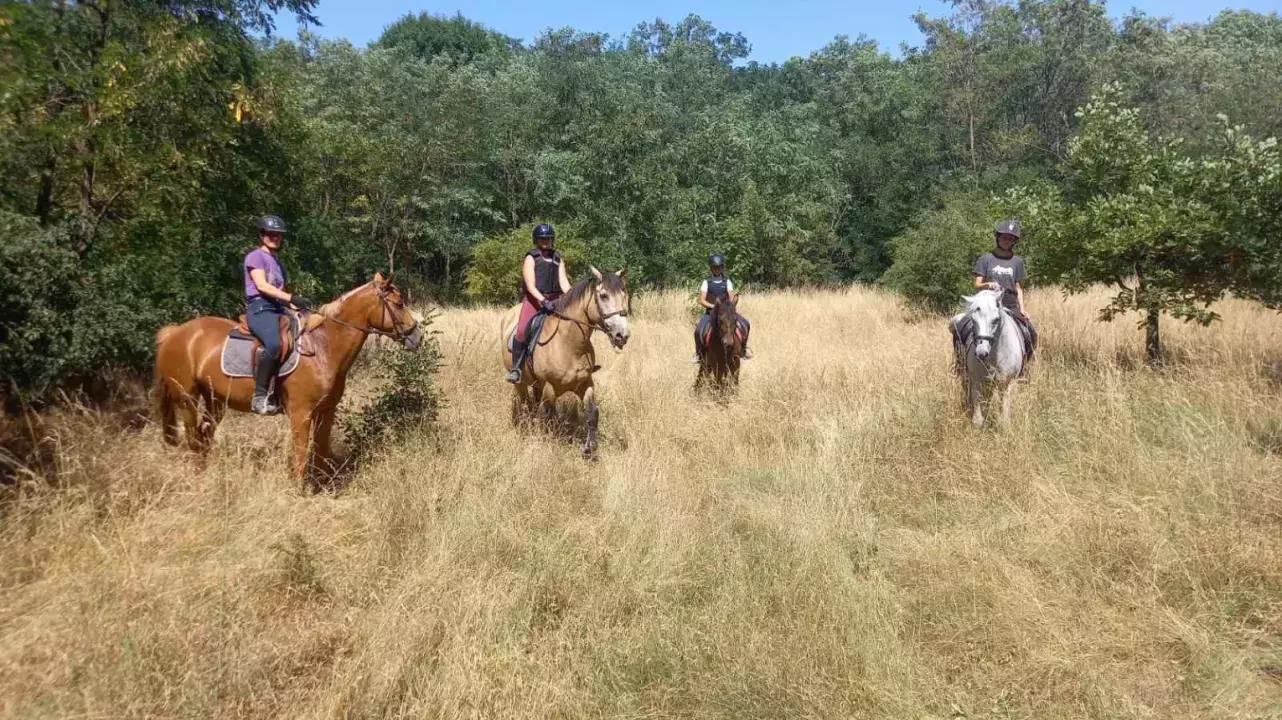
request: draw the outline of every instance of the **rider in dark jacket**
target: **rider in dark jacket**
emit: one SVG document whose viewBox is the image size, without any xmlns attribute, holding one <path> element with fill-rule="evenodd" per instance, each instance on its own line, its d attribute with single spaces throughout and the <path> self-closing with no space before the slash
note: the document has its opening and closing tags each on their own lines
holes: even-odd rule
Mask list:
<svg viewBox="0 0 1282 720">
<path fill-rule="evenodd" d="M 708 261 L 710 273 L 700 286 L 699 304 L 706 310 L 698 322 L 695 331 L 695 353 L 691 360 L 692 363 L 697 364 L 703 352 L 702 338 L 706 334 L 710 320 L 710 312 L 719 296 L 737 300 L 733 282 L 725 273 L 725 256 L 719 253 L 714 253 L 708 256 Z M 752 359 L 753 355 L 748 347 L 748 339 L 751 328 L 750 322 L 746 317 L 737 314 L 743 337 L 742 359 Z"/>
<path fill-rule="evenodd" d="M 522 295 L 520 316 L 517 325 L 513 351 L 513 367 L 506 377 L 507 381 L 514 384 L 520 382 L 523 364 L 527 351 L 528 331 L 531 320 L 538 314 L 554 312 L 554 301 L 571 288 L 564 263 L 560 254 L 554 250 L 555 232 L 550 224 L 539 224 L 533 230 L 534 247 L 527 251 L 522 264 Z"/>
</svg>

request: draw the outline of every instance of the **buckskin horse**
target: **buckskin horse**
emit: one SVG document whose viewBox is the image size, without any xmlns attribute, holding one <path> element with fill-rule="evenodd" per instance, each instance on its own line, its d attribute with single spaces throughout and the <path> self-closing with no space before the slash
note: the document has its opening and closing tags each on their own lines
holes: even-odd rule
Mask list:
<svg viewBox="0 0 1282 720">
<path fill-rule="evenodd" d="M 294 372 L 276 380 L 281 404 L 291 423 L 295 473 L 300 482 L 306 478 L 310 458 L 313 467 L 330 461 L 330 437 L 336 409 L 343 394 L 350 369 L 370 333 L 389 336 L 415 352 L 422 343 L 422 332 L 408 309 L 398 288 L 379 273 L 369 282 L 350 291 L 306 318 L 298 344 L 302 355 Z M 180 441 L 175 419 L 181 417 L 188 447 L 204 459 L 212 448 L 213 436 L 226 408 L 249 413 L 254 386 L 252 378 L 228 377 L 220 367 L 223 345 L 236 322 L 221 317 L 199 316 L 180 325 L 163 327 L 156 335 L 155 387 L 165 442 L 176 447 Z"/>
<path fill-rule="evenodd" d="M 531 346 L 521 380 L 514 387 L 513 420 L 519 420 L 521 411 L 534 413 L 568 393 L 575 394 L 586 410 L 586 435 L 582 450 L 583 457 L 590 459 L 597 457 L 599 410 L 595 395 L 593 375 L 597 368 L 591 336 L 598 329 L 606 334 L 616 351 L 622 351 L 629 338 L 628 316 L 629 300 L 626 284 L 626 267 L 614 273 L 604 273 L 592 267 L 591 276 L 575 285 L 567 294 L 555 301 L 555 312 L 547 316 L 537 343 Z M 520 305 L 511 308 L 501 322 L 501 350 L 504 369 L 511 370 L 512 357 L 506 346 L 519 320 Z"/>
<path fill-rule="evenodd" d="M 699 369 L 695 384 L 696 390 L 708 386 L 719 391 L 732 391 L 737 387 L 743 347 L 742 339 L 740 335 L 736 303 L 728 297 L 717 297 L 710 312 L 708 337 L 701 340 L 703 351 L 700 357 Z"/>
</svg>

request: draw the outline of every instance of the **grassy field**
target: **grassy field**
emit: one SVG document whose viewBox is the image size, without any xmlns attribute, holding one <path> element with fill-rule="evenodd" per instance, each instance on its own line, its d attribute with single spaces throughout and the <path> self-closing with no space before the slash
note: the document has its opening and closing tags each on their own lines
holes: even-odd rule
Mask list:
<svg viewBox="0 0 1282 720">
<path fill-rule="evenodd" d="M 64 413 L 57 421 L 58 484 L 28 483 L 4 511 L 0 537 L 0 710 L 5 717 L 338 717 L 1280 718 L 1282 703 L 1282 317 L 1243 303 L 1225 303 L 1224 322 L 1208 330 L 1168 323 L 1165 335 L 1177 364 L 1161 373 L 1142 368 L 1142 338 L 1129 321 L 1105 326 L 1092 321 L 1102 299 L 1036 294 L 1030 300 L 1045 346 L 1029 382 L 1019 389 L 1010 428 L 975 430 L 963 414 L 941 322 L 911 322 L 891 294 L 856 291 L 745 296 L 758 358 L 744 365 L 742 392 L 725 408 L 692 396 L 687 297 L 668 294 L 635 299 L 631 344 L 618 356 L 601 343 L 601 462 L 585 463 L 571 440 L 510 426 L 508 390 L 497 362 L 498 310 L 449 310 L 436 323 L 446 360 L 438 380 L 448 402 L 439 430 L 371 461 L 339 495 L 304 495 L 287 475 L 285 420 L 232 416 L 219 433 L 221 454 L 204 472 L 162 444 L 154 424 L 122 431 L 117 415 Z"/>
</svg>

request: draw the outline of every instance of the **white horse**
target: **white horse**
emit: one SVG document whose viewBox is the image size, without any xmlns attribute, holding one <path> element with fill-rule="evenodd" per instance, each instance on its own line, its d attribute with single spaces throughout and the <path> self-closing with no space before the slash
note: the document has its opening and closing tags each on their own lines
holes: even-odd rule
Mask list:
<svg viewBox="0 0 1282 720">
<path fill-rule="evenodd" d="M 969 319 L 973 328 L 973 340 L 964 350 L 964 365 L 962 377 L 967 409 L 972 415 L 972 420 L 976 427 L 983 427 L 989 396 L 999 390 L 1002 394 L 1002 421 L 1009 424 L 1013 392 L 1016 381 L 1022 373 L 1025 357 L 1024 341 L 1014 316 L 1001 305 L 1002 291 L 985 290 L 963 298 L 967 305 L 966 311 L 952 318 L 953 328 L 960 329 L 964 320 Z"/>
</svg>

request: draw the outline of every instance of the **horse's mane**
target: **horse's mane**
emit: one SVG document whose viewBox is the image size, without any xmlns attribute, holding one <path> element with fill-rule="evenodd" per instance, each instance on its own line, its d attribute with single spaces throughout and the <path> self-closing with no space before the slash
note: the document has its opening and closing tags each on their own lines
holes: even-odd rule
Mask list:
<svg viewBox="0 0 1282 720">
<path fill-rule="evenodd" d="M 326 318 L 331 318 L 336 316 L 343 302 L 344 302 L 352 296 L 365 289 L 371 285 L 372 281 L 351 289 L 331 302 L 321 305 L 314 314 Z"/>
<path fill-rule="evenodd" d="M 598 283 L 595 277 L 589 276 L 574 285 L 571 290 L 555 301 L 555 306 L 559 312 L 563 312 L 580 300 Z M 616 273 L 603 273 L 601 283 L 610 293 L 619 292 L 624 289 L 622 280 Z"/>
<path fill-rule="evenodd" d="M 981 298 L 986 299 L 990 299 L 997 304 L 999 311 L 1002 307 L 1001 303 L 1002 291 L 997 290 L 985 289 L 977 292 L 967 298 L 967 311 L 969 312 L 979 307 L 979 301 Z"/>
</svg>

